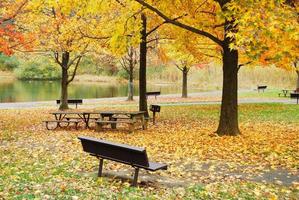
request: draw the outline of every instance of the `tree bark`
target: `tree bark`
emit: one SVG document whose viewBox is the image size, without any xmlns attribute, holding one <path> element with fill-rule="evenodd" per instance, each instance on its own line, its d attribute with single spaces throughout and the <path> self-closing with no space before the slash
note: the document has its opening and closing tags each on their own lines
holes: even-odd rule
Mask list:
<svg viewBox="0 0 299 200">
<path fill-rule="evenodd" d="M 129 79 L 128 86 L 128 101 L 133 101 L 134 90 L 133 81 L 133 72 L 134 74 L 133 69 L 130 65 Z"/>
<path fill-rule="evenodd" d="M 217 131 L 216 131 L 218 135 L 232 135 L 232 136 L 240 134 L 238 123 L 238 101 L 237 97 L 238 83 L 238 50 L 230 50 L 228 40 L 225 40 L 223 46 L 223 79 L 222 100 L 220 118 L 219 125 Z"/>
<path fill-rule="evenodd" d="M 64 110 L 69 109 L 68 104 L 68 70 L 69 56 L 69 52 L 64 52 L 62 55 L 62 60 L 61 65 L 62 71 L 61 88 L 61 94 L 60 105 L 59 110 Z"/>
<path fill-rule="evenodd" d="M 182 71 L 183 78 L 182 87 L 182 98 L 186 98 L 188 97 L 187 88 L 187 80 L 188 72 L 188 68 L 185 66 Z"/>
<path fill-rule="evenodd" d="M 297 82 L 296 91 L 299 92 L 299 70 L 296 70 L 297 76 Z"/>
<path fill-rule="evenodd" d="M 143 13 L 141 14 L 142 28 L 141 33 L 140 52 L 140 60 L 139 79 L 139 109 L 140 111 L 144 111 L 146 112 L 145 116 L 148 118 L 149 117 L 147 105 L 146 90 L 147 81 L 146 80 L 146 75 L 147 55 L 147 31 L 146 33 L 147 25 L 147 19 L 145 14 Z"/>
</svg>

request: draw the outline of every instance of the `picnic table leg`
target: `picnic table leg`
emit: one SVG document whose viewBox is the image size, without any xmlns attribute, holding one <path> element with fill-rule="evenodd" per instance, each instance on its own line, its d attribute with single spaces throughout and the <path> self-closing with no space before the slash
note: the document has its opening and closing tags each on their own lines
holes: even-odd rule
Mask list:
<svg viewBox="0 0 299 200">
<path fill-rule="evenodd" d="M 58 117 L 55 113 L 55 119 L 61 121 L 63 117 L 62 118 L 62 114 L 58 114 Z M 57 127 L 61 128 L 59 121 L 58 123 L 57 121 Z"/>
<path fill-rule="evenodd" d="M 147 121 L 144 116 L 143 114 L 141 118 L 142 126 L 143 130 L 146 130 L 147 128 Z"/>
<path fill-rule="evenodd" d="M 99 160 L 99 164 L 98 177 L 101 177 L 102 176 L 103 162 L 104 159 L 100 158 Z"/>
<path fill-rule="evenodd" d="M 83 117 L 85 124 L 85 128 L 89 128 L 89 126 L 90 114 L 85 113 L 84 115 L 83 113 Z"/>
<path fill-rule="evenodd" d="M 109 121 L 117 121 L 117 118 L 113 118 L 112 116 L 113 115 L 109 116 Z M 115 124 L 111 124 L 111 128 L 114 129 L 116 129 L 116 122 Z"/>
<path fill-rule="evenodd" d="M 129 126 L 129 132 L 132 133 L 134 132 L 135 128 L 135 127 L 134 123 L 130 123 Z"/>
<path fill-rule="evenodd" d="M 103 130 L 103 124 L 101 123 L 97 123 L 96 121 L 96 131 L 99 132 Z"/>
<path fill-rule="evenodd" d="M 139 168 L 135 168 L 135 173 L 134 174 L 132 186 L 136 187 L 137 185 L 139 170 Z"/>
<path fill-rule="evenodd" d="M 153 123 L 155 126 L 155 121 L 156 113 L 157 112 L 153 111 Z"/>
<path fill-rule="evenodd" d="M 56 126 L 52 129 L 50 129 L 48 125 L 49 125 L 50 122 L 46 121 L 45 123 L 47 130 L 53 130 L 57 128 L 58 126 L 58 122 L 56 122 Z"/>
</svg>

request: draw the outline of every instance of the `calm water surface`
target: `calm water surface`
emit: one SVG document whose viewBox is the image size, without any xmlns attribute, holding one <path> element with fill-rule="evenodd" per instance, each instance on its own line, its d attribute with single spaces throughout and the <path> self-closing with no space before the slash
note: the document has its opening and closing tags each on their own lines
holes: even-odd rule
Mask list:
<svg viewBox="0 0 299 200">
<path fill-rule="evenodd" d="M 4 81 L 0 83 L 0 102 L 18 102 L 39 101 L 43 101 L 59 99 L 60 95 L 60 81 Z M 69 85 L 69 98 L 78 98 L 83 99 L 96 98 L 119 97 L 123 97 L 127 96 L 128 88 L 126 83 L 110 84 L 82 84 L 77 83 Z M 162 94 L 166 94 L 181 93 L 181 85 L 172 84 L 170 85 L 148 85 L 148 91 L 161 91 Z M 136 84 L 134 94 L 138 96 L 138 88 Z M 189 92 L 194 92 L 199 91 L 198 89 L 193 89 Z"/>
</svg>

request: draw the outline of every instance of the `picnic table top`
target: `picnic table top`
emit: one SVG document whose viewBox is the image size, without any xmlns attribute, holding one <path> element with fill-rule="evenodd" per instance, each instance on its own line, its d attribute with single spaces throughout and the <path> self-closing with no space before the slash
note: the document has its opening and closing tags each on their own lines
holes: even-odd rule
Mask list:
<svg viewBox="0 0 299 200">
<path fill-rule="evenodd" d="M 77 115 L 84 114 L 125 114 L 134 115 L 143 114 L 146 112 L 144 111 L 90 111 L 92 112 L 84 111 L 58 111 L 54 112 L 49 113 L 55 115 L 58 114 L 79 114 Z"/>
<path fill-rule="evenodd" d="M 282 89 L 282 91 L 287 91 L 285 92 L 294 91 L 296 90 L 288 89 Z"/>
</svg>

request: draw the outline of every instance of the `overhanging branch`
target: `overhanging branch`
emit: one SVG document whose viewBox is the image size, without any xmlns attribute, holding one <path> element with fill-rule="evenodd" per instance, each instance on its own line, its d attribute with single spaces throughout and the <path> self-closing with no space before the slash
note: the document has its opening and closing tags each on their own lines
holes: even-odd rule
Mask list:
<svg viewBox="0 0 299 200">
<path fill-rule="evenodd" d="M 204 36 L 208 38 L 216 43 L 221 46 L 223 45 L 221 40 L 210 33 L 207 32 L 193 27 L 183 23 L 173 20 L 160 11 L 156 8 L 147 3 L 143 0 L 135 0 L 135 1 L 144 6 L 150 10 L 154 12 L 159 16 L 164 19 L 167 23 L 170 23 L 176 26 L 180 27 L 184 29 L 200 35 Z"/>
</svg>

